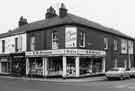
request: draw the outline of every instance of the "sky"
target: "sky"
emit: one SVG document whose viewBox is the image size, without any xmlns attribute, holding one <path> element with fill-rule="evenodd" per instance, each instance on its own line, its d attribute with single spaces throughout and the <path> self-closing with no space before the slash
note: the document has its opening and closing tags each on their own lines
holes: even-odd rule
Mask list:
<svg viewBox="0 0 135 91">
<path fill-rule="evenodd" d="M 61 3 L 63 2 L 68 10 L 68 12 L 87 19 L 98 23 L 104 26 L 111 28 L 113 28 L 126 34 L 132 37 L 135 37 L 135 9 L 135 0 L 1 0 L 0 3 L 0 33 L 3 33 L 16 28 L 18 27 L 18 21 L 20 17 L 21 16 L 25 16 L 23 17 L 27 18 L 28 22 L 32 22 L 40 20 L 45 18 L 46 9 L 51 6 L 52 6 L 57 10 L 56 12 L 58 13 L 58 8 L 59 8 Z"/>
</svg>

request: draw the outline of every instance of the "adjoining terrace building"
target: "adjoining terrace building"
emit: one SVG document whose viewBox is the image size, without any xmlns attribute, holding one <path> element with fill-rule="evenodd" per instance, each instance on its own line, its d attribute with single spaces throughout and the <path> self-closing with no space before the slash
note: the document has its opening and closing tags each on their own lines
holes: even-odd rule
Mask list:
<svg viewBox="0 0 135 91">
<path fill-rule="evenodd" d="M 0 73 L 8 73 L 25 75 L 35 75 L 47 77 L 48 76 L 76 77 L 85 76 L 96 74 L 101 74 L 113 67 L 123 67 L 127 68 L 134 67 L 133 46 L 133 38 L 130 37 L 116 30 L 109 28 L 103 26 L 99 24 L 93 22 L 72 14 L 69 14 L 67 9 L 65 7 L 63 3 L 59 9 L 59 15 L 55 14 L 55 9 L 52 7 L 48 8 L 45 15 L 45 19 L 31 23 L 27 23 L 27 20 L 21 17 L 19 24 L 20 26 L 16 29 L 12 31 L 0 35 Z"/>
</svg>

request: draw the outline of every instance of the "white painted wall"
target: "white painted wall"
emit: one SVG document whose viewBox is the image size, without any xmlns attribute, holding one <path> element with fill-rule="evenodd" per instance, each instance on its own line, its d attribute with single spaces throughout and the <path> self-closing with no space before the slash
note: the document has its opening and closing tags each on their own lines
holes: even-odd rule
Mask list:
<svg viewBox="0 0 135 91">
<path fill-rule="evenodd" d="M 5 54 L 10 53 L 15 53 L 15 38 L 19 38 L 18 39 L 19 44 L 18 42 L 19 51 L 18 52 L 26 51 L 26 33 L 24 34 L 20 34 L 7 37 L 1 38 L 0 39 L 0 54 L 2 54 L 2 40 L 5 40 Z"/>
</svg>

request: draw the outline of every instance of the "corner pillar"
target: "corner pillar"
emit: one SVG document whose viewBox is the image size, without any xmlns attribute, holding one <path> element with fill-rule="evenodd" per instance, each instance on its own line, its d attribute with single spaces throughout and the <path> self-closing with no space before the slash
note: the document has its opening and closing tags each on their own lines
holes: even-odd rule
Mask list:
<svg viewBox="0 0 135 91">
<path fill-rule="evenodd" d="M 105 64 L 106 66 L 105 57 L 103 57 L 102 62 L 102 68 L 103 66 L 102 72 L 105 72 L 105 66 L 106 68 Z"/>
<path fill-rule="evenodd" d="M 47 70 L 48 66 L 48 58 L 44 57 L 43 58 L 43 75 L 44 77 L 48 76 L 48 68 Z"/>
<path fill-rule="evenodd" d="M 75 59 L 75 65 L 76 75 L 75 73 L 76 77 L 79 77 L 80 75 L 80 66 L 79 68 L 80 64 L 79 58 L 80 59 L 78 55 Z"/>
<path fill-rule="evenodd" d="M 63 58 L 63 71 L 62 76 L 65 77 L 66 77 L 67 73 L 67 68 L 66 70 L 67 66 L 67 61 L 66 56 L 63 56 L 62 60 Z"/>
<path fill-rule="evenodd" d="M 29 62 L 29 58 L 26 58 L 26 75 L 28 76 L 30 70 L 29 65 L 30 65 Z"/>
</svg>

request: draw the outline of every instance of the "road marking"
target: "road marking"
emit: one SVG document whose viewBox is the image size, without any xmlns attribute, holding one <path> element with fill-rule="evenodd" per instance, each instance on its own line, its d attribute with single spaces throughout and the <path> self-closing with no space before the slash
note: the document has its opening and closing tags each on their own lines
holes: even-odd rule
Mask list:
<svg viewBox="0 0 135 91">
<path fill-rule="evenodd" d="M 113 86 L 116 88 L 124 88 L 128 86 L 128 84 L 124 84 L 124 85 Z"/>
<path fill-rule="evenodd" d="M 135 86 L 130 86 L 127 88 L 131 89 L 135 89 Z"/>
</svg>

